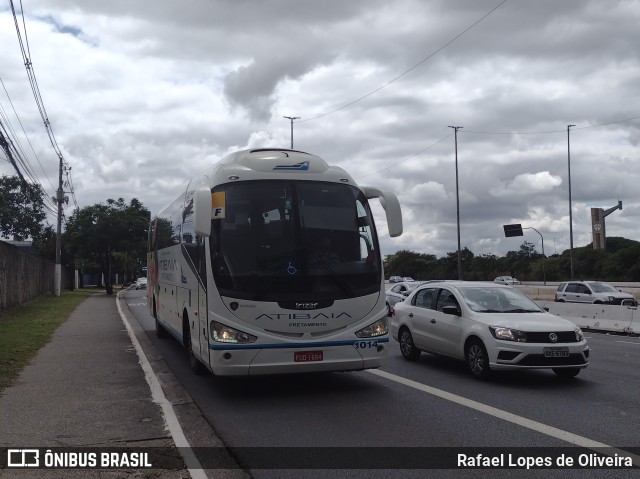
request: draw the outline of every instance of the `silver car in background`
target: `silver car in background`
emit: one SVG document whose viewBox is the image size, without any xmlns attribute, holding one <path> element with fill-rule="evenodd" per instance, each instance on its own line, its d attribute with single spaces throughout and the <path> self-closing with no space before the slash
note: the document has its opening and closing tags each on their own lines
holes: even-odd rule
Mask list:
<svg viewBox="0 0 640 479">
<path fill-rule="evenodd" d="M 634 296 L 629 293 L 622 292 L 610 284 L 594 281 L 571 281 L 561 283 L 556 290 L 555 297 L 555 302 L 577 302 L 599 304 L 609 304 L 618 305 L 637 306 L 637 302 Z"/>
</svg>

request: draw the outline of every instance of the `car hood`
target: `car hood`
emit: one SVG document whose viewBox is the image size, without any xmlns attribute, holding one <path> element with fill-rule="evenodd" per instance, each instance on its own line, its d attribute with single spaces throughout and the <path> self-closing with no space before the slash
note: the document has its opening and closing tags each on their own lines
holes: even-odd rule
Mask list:
<svg viewBox="0 0 640 479">
<path fill-rule="evenodd" d="M 573 322 L 546 312 L 544 313 L 473 313 L 473 319 L 490 326 L 498 326 L 532 332 L 561 331 L 571 331 L 575 330 L 577 326 Z"/>
<path fill-rule="evenodd" d="M 596 293 L 596 296 L 601 297 L 611 297 L 623 299 L 632 299 L 635 297 L 634 296 L 628 293 L 620 292 L 607 292 L 605 293 Z"/>
</svg>

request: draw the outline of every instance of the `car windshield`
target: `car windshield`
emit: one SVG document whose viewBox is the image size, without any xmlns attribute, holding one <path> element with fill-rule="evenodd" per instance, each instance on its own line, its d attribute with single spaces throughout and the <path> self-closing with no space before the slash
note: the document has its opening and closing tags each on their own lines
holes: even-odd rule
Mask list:
<svg viewBox="0 0 640 479">
<path fill-rule="evenodd" d="M 619 292 L 616 288 L 609 284 L 603 283 L 588 283 L 591 288 L 594 292 L 600 293 L 615 292 Z"/>
<path fill-rule="evenodd" d="M 544 312 L 539 306 L 526 296 L 517 290 L 510 288 L 504 288 L 488 286 L 484 287 L 462 287 L 458 289 L 464 298 L 467 304 L 473 311 L 483 313 L 517 313 Z"/>
</svg>

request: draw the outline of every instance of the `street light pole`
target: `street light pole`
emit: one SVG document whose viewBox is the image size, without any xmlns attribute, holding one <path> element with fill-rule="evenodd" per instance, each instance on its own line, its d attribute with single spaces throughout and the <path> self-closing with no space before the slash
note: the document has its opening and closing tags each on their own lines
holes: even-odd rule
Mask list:
<svg viewBox="0 0 640 479">
<path fill-rule="evenodd" d="M 544 240 L 543 236 L 536 228 L 532 227 L 527 227 L 522 229 L 532 229 L 538 233 L 540 235 L 542 244 L 542 251 L 543 257 L 542 261 L 543 277 L 543 281 L 545 286 L 546 286 L 546 282 L 545 263 L 545 259 L 546 257 L 544 249 Z"/>
<path fill-rule="evenodd" d="M 573 280 L 574 278 L 573 251 L 573 243 L 572 210 L 571 182 L 570 154 L 570 128 L 576 126 L 576 125 L 571 124 L 567 126 L 567 147 L 568 169 L 568 178 L 569 200 L 569 209 L 570 231 L 570 279 Z"/>
<path fill-rule="evenodd" d="M 458 273 L 458 280 L 462 280 L 461 253 L 460 226 L 460 219 L 459 196 L 459 186 L 458 163 L 458 157 L 457 138 L 458 130 L 464 127 L 461 126 L 447 126 L 454 129 L 455 137 L 455 164 L 456 186 L 456 205 L 457 227 L 457 243 L 458 247 L 457 251 Z"/>
<path fill-rule="evenodd" d="M 297 119 L 299 119 L 302 117 L 288 116 L 287 116 L 282 117 L 290 120 L 291 131 L 290 129 L 290 140 L 291 138 L 290 148 L 293 149 L 293 121 Z"/>
</svg>

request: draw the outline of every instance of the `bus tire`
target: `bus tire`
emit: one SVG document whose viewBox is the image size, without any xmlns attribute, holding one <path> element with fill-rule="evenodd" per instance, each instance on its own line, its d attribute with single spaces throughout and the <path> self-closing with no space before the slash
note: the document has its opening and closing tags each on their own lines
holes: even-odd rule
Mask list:
<svg viewBox="0 0 640 479">
<path fill-rule="evenodd" d="M 195 374 L 200 375 L 204 373 L 205 369 L 203 364 L 198 360 L 194 354 L 191 339 L 191 334 L 189 322 L 187 314 L 185 312 L 183 320 L 183 326 L 184 344 L 189 359 L 190 367 Z"/>
<path fill-rule="evenodd" d="M 153 317 L 155 318 L 155 322 L 156 336 L 160 339 L 164 339 L 168 337 L 168 333 L 167 331 L 160 323 L 157 316 L 155 297 L 153 299 Z"/>
</svg>

